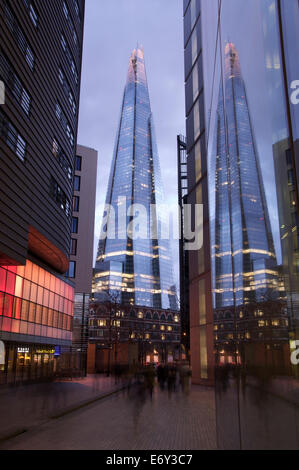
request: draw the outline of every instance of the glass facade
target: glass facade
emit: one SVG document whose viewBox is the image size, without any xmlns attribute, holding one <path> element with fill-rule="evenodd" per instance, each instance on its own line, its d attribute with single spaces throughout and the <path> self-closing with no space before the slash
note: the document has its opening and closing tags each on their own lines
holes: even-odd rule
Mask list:
<svg viewBox="0 0 299 470">
<path fill-rule="evenodd" d="M 132 54 L 129 63 L 129 70 L 122 103 L 120 123 L 116 140 L 106 202 L 111 207 L 104 212 L 103 232 L 109 235 L 105 240 L 101 240 L 99 245 L 94 283 L 94 296 L 100 299 L 103 293 L 115 292 L 120 303 L 157 308 L 173 308 L 172 298 L 175 298 L 175 293 L 171 287 L 173 283 L 172 263 L 168 240 L 161 238 L 161 228 L 165 222 L 163 211 L 163 195 L 159 161 L 146 75 L 143 51 L 138 48 Z M 128 208 L 133 204 L 139 204 L 138 227 L 133 222 L 138 213 L 132 214 Z M 130 237 L 130 230 L 134 231 L 135 237 Z M 122 225 L 120 213 L 124 214 Z M 154 237 L 150 237 L 153 228 Z"/>
<path fill-rule="evenodd" d="M 297 432 L 298 418 L 298 356 L 297 352 L 298 330 L 298 189 L 297 106 L 291 98 L 293 80 L 299 79 L 296 75 L 297 62 L 299 8 L 297 0 L 253 0 L 245 3 L 238 0 L 201 2 L 203 72 L 208 170 L 212 273 L 212 297 L 214 317 L 214 336 L 216 371 L 216 398 L 218 445 L 222 449 L 296 449 L 299 445 Z"/>
<path fill-rule="evenodd" d="M 66 345 L 71 344 L 72 334 L 74 290 L 70 285 L 28 260 L 26 266 L 6 267 L 0 267 L 0 325 L 1 339 L 17 341 L 19 336 L 22 341 L 57 345 L 61 344 Z"/>
</svg>

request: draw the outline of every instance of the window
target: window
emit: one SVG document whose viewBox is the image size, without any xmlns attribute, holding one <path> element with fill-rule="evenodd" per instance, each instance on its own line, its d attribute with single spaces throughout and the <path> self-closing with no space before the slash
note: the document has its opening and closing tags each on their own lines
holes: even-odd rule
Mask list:
<svg viewBox="0 0 299 470">
<path fill-rule="evenodd" d="M 58 161 L 61 167 L 64 171 L 70 182 L 72 179 L 73 171 L 66 155 L 62 149 L 62 148 L 58 143 L 56 139 L 55 138 L 53 139 L 52 152 L 53 154 Z"/>
<path fill-rule="evenodd" d="M 69 47 L 63 34 L 61 37 L 61 45 L 65 53 L 66 57 L 71 69 L 72 73 L 74 77 L 75 82 L 78 86 L 78 80 L 79 82 L 78 75 L 77 68 L 76 68 L 74 60 Z"/>
<path fill-rule="evenodd" d="M 29 115 L 30 111 L 31 99 L 27 91 L 20 80 L 10 62 L 4 54 L 0 50 L 0 77 L 5 83 L 8 88 L 9 88 L 13 95 L 15 100 L 19 103 L 25 113 Z"/>
<path fill-rule="evenodd" d="M 82 157 L 77 155 L 75 161 L 75 171 L 82 171 Z"/>
<path fill-rule="evenodd" d="M 74 261 L 70 261 L 69 265 L 69 269 L 66 276 L 69 278 L 75 278 L 76 276 L 76 262 Z"/>
<path fill-rule="evenodd" d="M 74 179 L 74 191 L 78 191 L 79 193 L 81 184 L 81 180 L 80 176 L 75 176 Z"/>
<path fill-rule="evenodd" d="M 71 239 L 71 242 L 70 255 L 75 256 L 77 255 L 77 239 Z"/>
<path fill-rule="evenodd" d="M 14 38 L 16 42 L 26 61 L 31 69 L 32 70 L 34 69 L 35 61 L 35 56 L 28 43 L 23 32 L 18 23 L 12 11 L 6 2 L 5 6 L 5 10 L 4 19 Z"/>
<path fill-rule="evenodd" d="M 73 39 L 76 46 L 78 45 L 78 40 L 74 25 L 70 15 L 69 12 L 68 8 L 65 2 L 63 4 L 63 10 L 69 26 L 70 28 Z"/>
<path fill-rule="evenodd" d="M 61 209 L 65 212 L 66 216 L 70 216 L 70 203 L 66 195 L 62 189 L 58 184 L 53 177 L 51 177 L 50 182 L 50 187 L 49 191 L 50 195 L 55 202 L 59 205 Z"/>
<path fill-rule="evenodd" d="M 79 6 L 77 0 L 73 0 L 74 5 L 74 9 L 79 22 L 80 24 L 81 19 Z"/>
<path fill-rule="evenodd" d="M 27 146 L 26 142 L 16 129 L 6 117 L 0 109 L 0 136 L 10 148 L 17 156 L 20 160 L 24 162 L 26 153 Z"/>
<path fill-rule="evenodd" d="M 74 196 L 73 199 L 73 212 L 79 212 L 79 208 L 80 198 L 78 196 Z"/>
<path fill-rule="evenodd" d="M 74 135 L 71 129 L 71 127 L 68 121 L 64 112 L 63 112 L 61 107 L 59 103 L 57 103 L 56 106 L 56 116 L 59 121 L 60 121 L 61 125 L 65 132 L 71 146 L 73 147 L 74 145 Z"/>
<path fill-rule="evenodd" d="M 38 26 L 38 15 L 36 11 L 36 9 L 32 2 L 28 0 L 24 0 L 24 3 L 26 7 L 29 11 L 29 15 L 32 22 L 36 29 Z"/>
<path fill-rule="evenodd" d="M 58 73 L 58 77 L 61 84 L 63 88 L 68 101 L 70 105 L 72 111 L 75 116 L 76 114 L 77 108 L 75 100 L 69 84 L 61 68 L 59 68 Z"/>
<path fill-rule="evenodd" d="M 73 217 L 72 220 L 72 233 L 76 233 L 74 234 L 78 233 L 78 219 L 77 217 Z"/>
</svg>

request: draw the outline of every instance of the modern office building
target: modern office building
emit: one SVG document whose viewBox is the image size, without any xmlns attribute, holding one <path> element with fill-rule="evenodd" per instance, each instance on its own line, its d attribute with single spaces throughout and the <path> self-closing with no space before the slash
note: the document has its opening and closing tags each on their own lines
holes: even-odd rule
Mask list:
<svg viewBox="0 0 299 470">
<path fill-rule="evenodd" d="M 190 315 L 189 292 L 189 253 L 186 248 L 185 233 L 185 206 L 188 202 L 188 156 L 186 150 L 186 138 L 181 135 L 177 137 L 178 167 L 178 201 L 180 209 L 180 233 L 179 248 L 180 270 L 180 304 L 182 344 L 185 350 L 183 353 L 185 358 L 189 358 L 190 344 Z"/>
<path fill-rule="evenodd" d="M 89 301 L 92 290 L 93 260 L 94 246 L 94 230 L 97 180 L 97 168 L 98 154 L 95 150 L 82 146 L 78 145 L 75 160 L 75 170 L 74 183 L 72 231 L 70 254 L 70 263 L 67 277 L 73 281 L 75 289 L 74 315 L 72 348 L 78 359 L 78 368 L 84 371 L 86 368 L 86 358 L 88 343 L 88 323 Z"/>
<path fill-rule="evenodd" d="M 93 296 L 95 301 L 112 301 L 122 305 L 128 305 L 169 311 L 169 314 L 177 313 L 176 291 L 173 287 L 172 259 L 169 243 L 169 234 L 163 232 L 167 222 L 163 209 L 164 200 L 157 147 L 146 74 L 143 50 L 138 48 L 133 51 L 129 61 L 129 70 L 122 103 L 120 120 L 108 187 L 102 232 L 103 236 L 99 243 L 93 286 Z"/>
<path fill-rule="evenodd" d="M 296 429 L 298 424 L 296 390 L 298 386 L 297 331 L 298 317 L 297 248 L 298 238 L 298 159 L 297 150 L 298 108 L 296 102 L 296 83 L 299 16 L 298 1 L 260 0 L 244 3 L 228 0 L 219 5 L 218 0 L 206 2 L 187 0 L 184 6 L 186 30 L 190 33 L 190 43 L 186 48 L 186 67 L 189 71 L 193 62 L 193 72 L 186 76 L 186 92 L 187 112 L 197 78 L 193 80 L 197 54 L 201 57 L 199 87 L 202 91 L 202 102 L 189 113 L 187 121 L 187 147 L 190 155 L 194 129 L 200 125 L 200 135 L 205 135 L 200 162 L 208 167 L 208 191 L 203 191 L 204 198 L 208 196 L 210 223 L 211 287 L 205 288 L 205 292 L 212 301 L 215 335 L 215 379 L 218 446 L 223 449 L 296 449 L 299 445 Z M 188 176 L 195 178 L 196 168 L 188 158 Z M 191 334 L 191 356 L 201 348 L 193 343 Z"/>
<path fill-rule="evenodd" d="M 203 204 L 203 245 L 200 250 L 187 252 L 183 255 L 188 258 L 189 270 L 189 304 L 190 340 L 192 375 L 193 382 L 197 384 L 214 384 L 214 330 L 212 304 L 211 279 L 210 236 L 207 165 L 204 96 L 202 63 L 201 30 L 201 16 L 200 1 L 184 1 L 184 32 L 185 66 L 186 120 L 187 139 L 186 140 L 188 189 L 185 198 L 186 202 L 194 207 L 197 204 Z M 188 295 L 188 290 L 185 286 L 183 298 Z"/>
<path fill-rule="evenodd" d="M 103 292 L 118 292 L 120 303 L 128 303 L 132 305 L 166 309 L 170 307 L 169 295 L 175 295 L 171 289 L 173 282 L 172 263 L 168 240 L 162 239 L 159 224 L 166 221 L 162 212 L 164 199 L 153 119 L 150 104 L 143 50 L 138 48 L 131 54 L 127 81 L 124 93 L 119 128 L 117 135 L 107 194 L 106 203 L 110 208 L 109 214 L 105 211 L 103 228 L 108 235 L 104 240 L 100 240 L 96 265 L 95 296 Z M 143 206 L 145 213 L 140 215 L 135 227 L 131 226 L 131 234 L 127 230 L 137 213 L 128 213 L 132 204 Z M 124 215 L 124 225 L 121 219 L 121 211 Z M 114 226 L 116 234 L 115 238 L 110 235 L 114 232 Z"/>
<path fill-rule="evenodd" d="M 5 84 L 5 104 L 0 106 L 0 136 L 1 166 L 0 213 L 1 220 L 0 235 L 0 338 L 5 348 L 5 360 L 1 370 L 1 381 L 10 382 L 35 378 L 52 373 L 58 362 L 61 349 L 71 347 L 72 335 L 74 290 L 72 283 L 65 279 L 64 273 L 68 270 L 72 213 L 73 177 L 77 131 L 84 16 L 84 0 L 59 0 L 55 2 L 5 0 L 0 2 L 0 80 Z"/>
</svg>

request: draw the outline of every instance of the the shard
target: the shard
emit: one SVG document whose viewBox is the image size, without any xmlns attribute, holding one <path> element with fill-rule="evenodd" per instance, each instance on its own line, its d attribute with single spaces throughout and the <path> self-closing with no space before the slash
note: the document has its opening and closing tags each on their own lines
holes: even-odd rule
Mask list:
<svg viewBox="0 0 299 470">
<path fill-rule="evenodd" d="M 227 42 L 225 50 L 224 84 L 220 86 L 218 106 L 214 156 L 211 173 L 216 179 L 210 186 L 215 189 L 211 197 L 215 215 L 212 224 L 212 235 L 214 278 L 214 304 L 216 308 L 239 306 L 252 302 L 264 302 L 277 293 L 278 285 L 278 277 L 276 267 L 276 259 L 263 182 L 250 115 L 245 86 L 242 76 L 238 52 L 233 44 Z"/>
<path fill-rule="evenodd" d="M 119 127 L 117 131 L 115 146 L 108 187 L 102 231 L 102 238 L 99 243 L 93 288 L 94 298 L 99 300 L 116 296 L 118 303 L 164 309 L 173 308 L 176 295 L 173 285 L 172 262 L 168 237 L 161 238 L 161 229 L 165 223 L 165 210 L 160 167 L 148 88 L 143 50 L 137 46 L 130 57 L 128 75 L 123 97 Z M 133 214 L 129 208 L 133 204 L 141 205 L 139 210 Z M 129 236 L 131 228 L 134 224 L 134 216 L 138 216 L 134 229 L 135 237 Z"/>
</svg>

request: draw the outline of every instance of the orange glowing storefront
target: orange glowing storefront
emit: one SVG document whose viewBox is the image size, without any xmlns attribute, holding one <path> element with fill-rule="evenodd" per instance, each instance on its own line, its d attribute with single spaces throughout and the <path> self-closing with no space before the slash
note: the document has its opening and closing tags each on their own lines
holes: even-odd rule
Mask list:
<svg viewBox="0 0 299 470">
<path fill-rule="evenodd" d="M 64 278 L 53 274 L 28 260 L 25 266 L 0 266 L 0 340 L 4 345 L 4 363 L 0 369 L 0 383 L 9 383 L 32 380 L 52 376 L 56 371 L 58 365 L 61 350 L 70 348 L 72 339 L 73 308 L 74 302 L 74 287 Z"/>
</svg>

